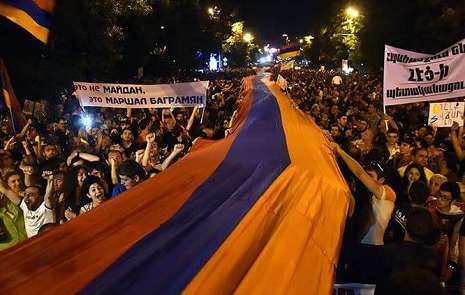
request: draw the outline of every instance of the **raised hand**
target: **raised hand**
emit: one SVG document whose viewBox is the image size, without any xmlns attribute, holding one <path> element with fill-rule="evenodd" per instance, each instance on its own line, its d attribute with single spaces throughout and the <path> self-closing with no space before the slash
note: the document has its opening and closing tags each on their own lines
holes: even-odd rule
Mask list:
<svg viewBox="0 0 465 295">
<path fill-rule="evenodd" d="M 146 135 L 146 140 L 148 143 L 152 143 L 155 142 L 156 136 L 154 133 L 150 133 Z"/>
<path fill-rule="evenodd" d="M 70 220 L 76 218 L 77 216 L 74 212 L 68 209 L 68 210 L 65 211 L 64 214 L 67 220 Z"/>
<path fill-rule="evenodd" d="M 455 132 L 454 133 L 458 130 L 460 126 L 459 126 L 458 122 L 454 121 L 452 126 L 451 127 L 451 132 Z"/>
<path fill-rule="evenodd" d="M 33 173 L 33 167 L 31 166 L 20 166 L 20 168 L 23 172 L 24 174 L 28 175 L 32 175 Z"/>
<path fill-rule="evenodd" d="M 184 144 L 176 144 L 174 147 L 174 152 L 178 153 L 182 151 L 184 148 Z"/>
<path fill-rule="evenodd" d="M 46 179 L 49 182 L 53 180 L 53 171 L 44 171 L 42 174 L 42 178 Z"/>
</svg>

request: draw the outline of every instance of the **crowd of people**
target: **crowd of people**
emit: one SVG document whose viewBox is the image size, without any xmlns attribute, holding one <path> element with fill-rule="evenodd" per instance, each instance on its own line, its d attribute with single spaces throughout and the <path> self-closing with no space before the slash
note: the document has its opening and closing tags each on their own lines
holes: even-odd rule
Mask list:
<svg viewBox="0 0 465 295">
<path fill-rule="evenodd" d="M 427 287 L 434 291 L 436 281 L 451 286 L 461 286 L 465 281 L 465 154 L 464 127 L 455 123 L 449 128 L 427 127 L 428 103 L 420 103 L 389 107 L 384 112 L 382 101 L 382 84 L 378 77 L 360 74 L 343 76 L 336 72 L 301 69 L 280 72 L 287 82 L 286 91 L 296 107 L 307 113 L 328 136 L 330 150 L 338 159 L 356 204 L 348 219 L 337 275 L 337 282 L 356 282 L 391 287 L 397 284 Z M 205 111 L 198 108 L 120 110 L 110 109 L 82 109 L 76 98 L 70 95 L 63 103 L 63 112 L 52 117 L 30 118 L 22 129 L 14 133 L 8 114 L 0 124 L 0 251 L 70 220 L 76 218 L 143 181 L 161 172 L 189 152 L 194 140 L 199 137 L 218 139 L 225 136 L 238 105 L 242 86 L 242 77 L 250 75 L 251 71 L 235 71 L 208 76 L 210 83 Z M 82 119 L 92 117 L 92 125 Z"/>
<path fill-rule="evenodd" d="M 449 128 L 439 128 L 427 125 L 428 117 L 428 103 L 419 103 L 390 107 L 384 113 L 382 98 L 382 84 L 379 77 L 356 73 L 346 77 L 334 71 L 318 71 L 303 69 L 282 71 L 281 76 L 288 82 L 284 90 L 292 99 L 296 107 L 307 113 L 324 130 L 330 141 L 330 149 L 337 157 L 355 200 L 355 208 L 348 219 L 337 275 L 337 282 L 373 284 L 386 287 L 387 293 L 377 290 L 377 294 L 418 294 L 412 291 L 424 290 L 426 294 L 441 294 L 440 281 L 451 288 L 465 283 L 465 181 L 465 151 L 464 128 L 455 123 Z M 394 292 L 395 283 L 399 288 Z"/>
<path fill-rule="evenodd" d="M 242 78 L 254 73 L 248 70 L 237 70 L 195 78 L 200 80 L 209 79 L 210 83 L 207 95 L 207 105 L 205 109 L 193 108 L 121 110 L 100 108 L 82 110 L 76 98 L 71 95 L 63 101 L 63 113 L 49 117 L 29 118 L 26 125 L 15 133 L 8 113 L 0 123 L 0 171 L 1 175 L 0 188 L 0 251 L 66 222 L 87 212 L 145 180 L 161 172 L 189 152 L 194 140 L 199 137 L 217 139 L 224 137 L 231 123 L 231 119 L 239 103 L 242 87 Z M 183 80 L 195 80 L 183 77 Z"/>
</svg>

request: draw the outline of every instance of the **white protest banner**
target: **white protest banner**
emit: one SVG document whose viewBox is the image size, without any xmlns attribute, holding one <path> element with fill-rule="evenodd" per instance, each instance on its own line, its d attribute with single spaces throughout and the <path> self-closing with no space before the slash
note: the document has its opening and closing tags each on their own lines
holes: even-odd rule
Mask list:
<svg viewBox="0 0 465 295">
<path fill-rule="evenodd" d="M 278 86 L 282 89 L 280 90 L 286 90 L 288 85 L 288 82 L 280 75 L 278 75 L 277 82 Z"/>
<path fill-rule="evenodd" d="M 395 105 L 427 101 L 434 101 L 457 97 L 465 96 L 465 39 L 434 55 L 424 54 L 409 51 L 385 45 L 384 70 L 384 105 Z"/>
<path fill-rule="evenodd" d="M 209 83 L 208 81 L 171 84 L 149 85 L 111 84 L 78 82 L 74 82 L 75 90 L 76 95 L 83 107 L 97 107 L 120 108 L 156 108 L 183 107 L 206 106 L 206 94 Z"/>
<path fill-rule="evenodd" d="M 460 127 L 464 125 L 463 117 L 465 108 L 465 102 L 446 102 L 442 103 L 430 103 L 429 112 L 428 125 L 435 125 L 438 127 L 451 127 L 454 122 L 459 123 Z"/>
</svg>

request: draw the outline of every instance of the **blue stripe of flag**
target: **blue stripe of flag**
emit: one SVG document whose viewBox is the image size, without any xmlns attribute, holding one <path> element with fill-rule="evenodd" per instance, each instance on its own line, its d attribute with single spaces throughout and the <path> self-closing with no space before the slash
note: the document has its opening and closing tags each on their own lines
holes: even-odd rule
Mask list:
<svg viewBox="0 0 465 295">
<path fill-rule="evenodd" d="M 34 21 L 42 26 L 50 29 L 51 27 L 51 17 L 50 13 L 41 9 L 36 3 L 31 0 L 4 0 L 4 2 L 21 10 L 22 10 L 28 14 Z"/>
<path fill-rule="evenodd" d="M 276 100 L 261 81 L 255 81 L 252 107 L 246 120 L 225 159 L 211 176 L 192 195 L 183 207 L 167 222 L 133 246 L 103 273 L 82 290 L 80 294 L 179 294 L 203 267 L 262 195 L 290 163 L 280 112 Z"/>
</svg>

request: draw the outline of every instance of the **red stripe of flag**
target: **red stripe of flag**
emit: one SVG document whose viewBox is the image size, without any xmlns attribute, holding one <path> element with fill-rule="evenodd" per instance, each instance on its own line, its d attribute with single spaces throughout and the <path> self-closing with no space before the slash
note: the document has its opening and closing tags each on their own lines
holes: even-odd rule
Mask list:
<svg viewBox="0 0 465 295">
<path fill-rule="evenodd" d="M 17 131 L 25 126 L 26 122 L 26 119 L 24 115 L 21 110 L 21 106 L 13 90 L 9 76 L 5 65 L 2 59 L 0 59 L 0 79 L 2 91 L 1 90 L 3 97 L 5 106 L 9 109 L 13 122 L 12 121 L 13 127 Z"/>
</svg>

